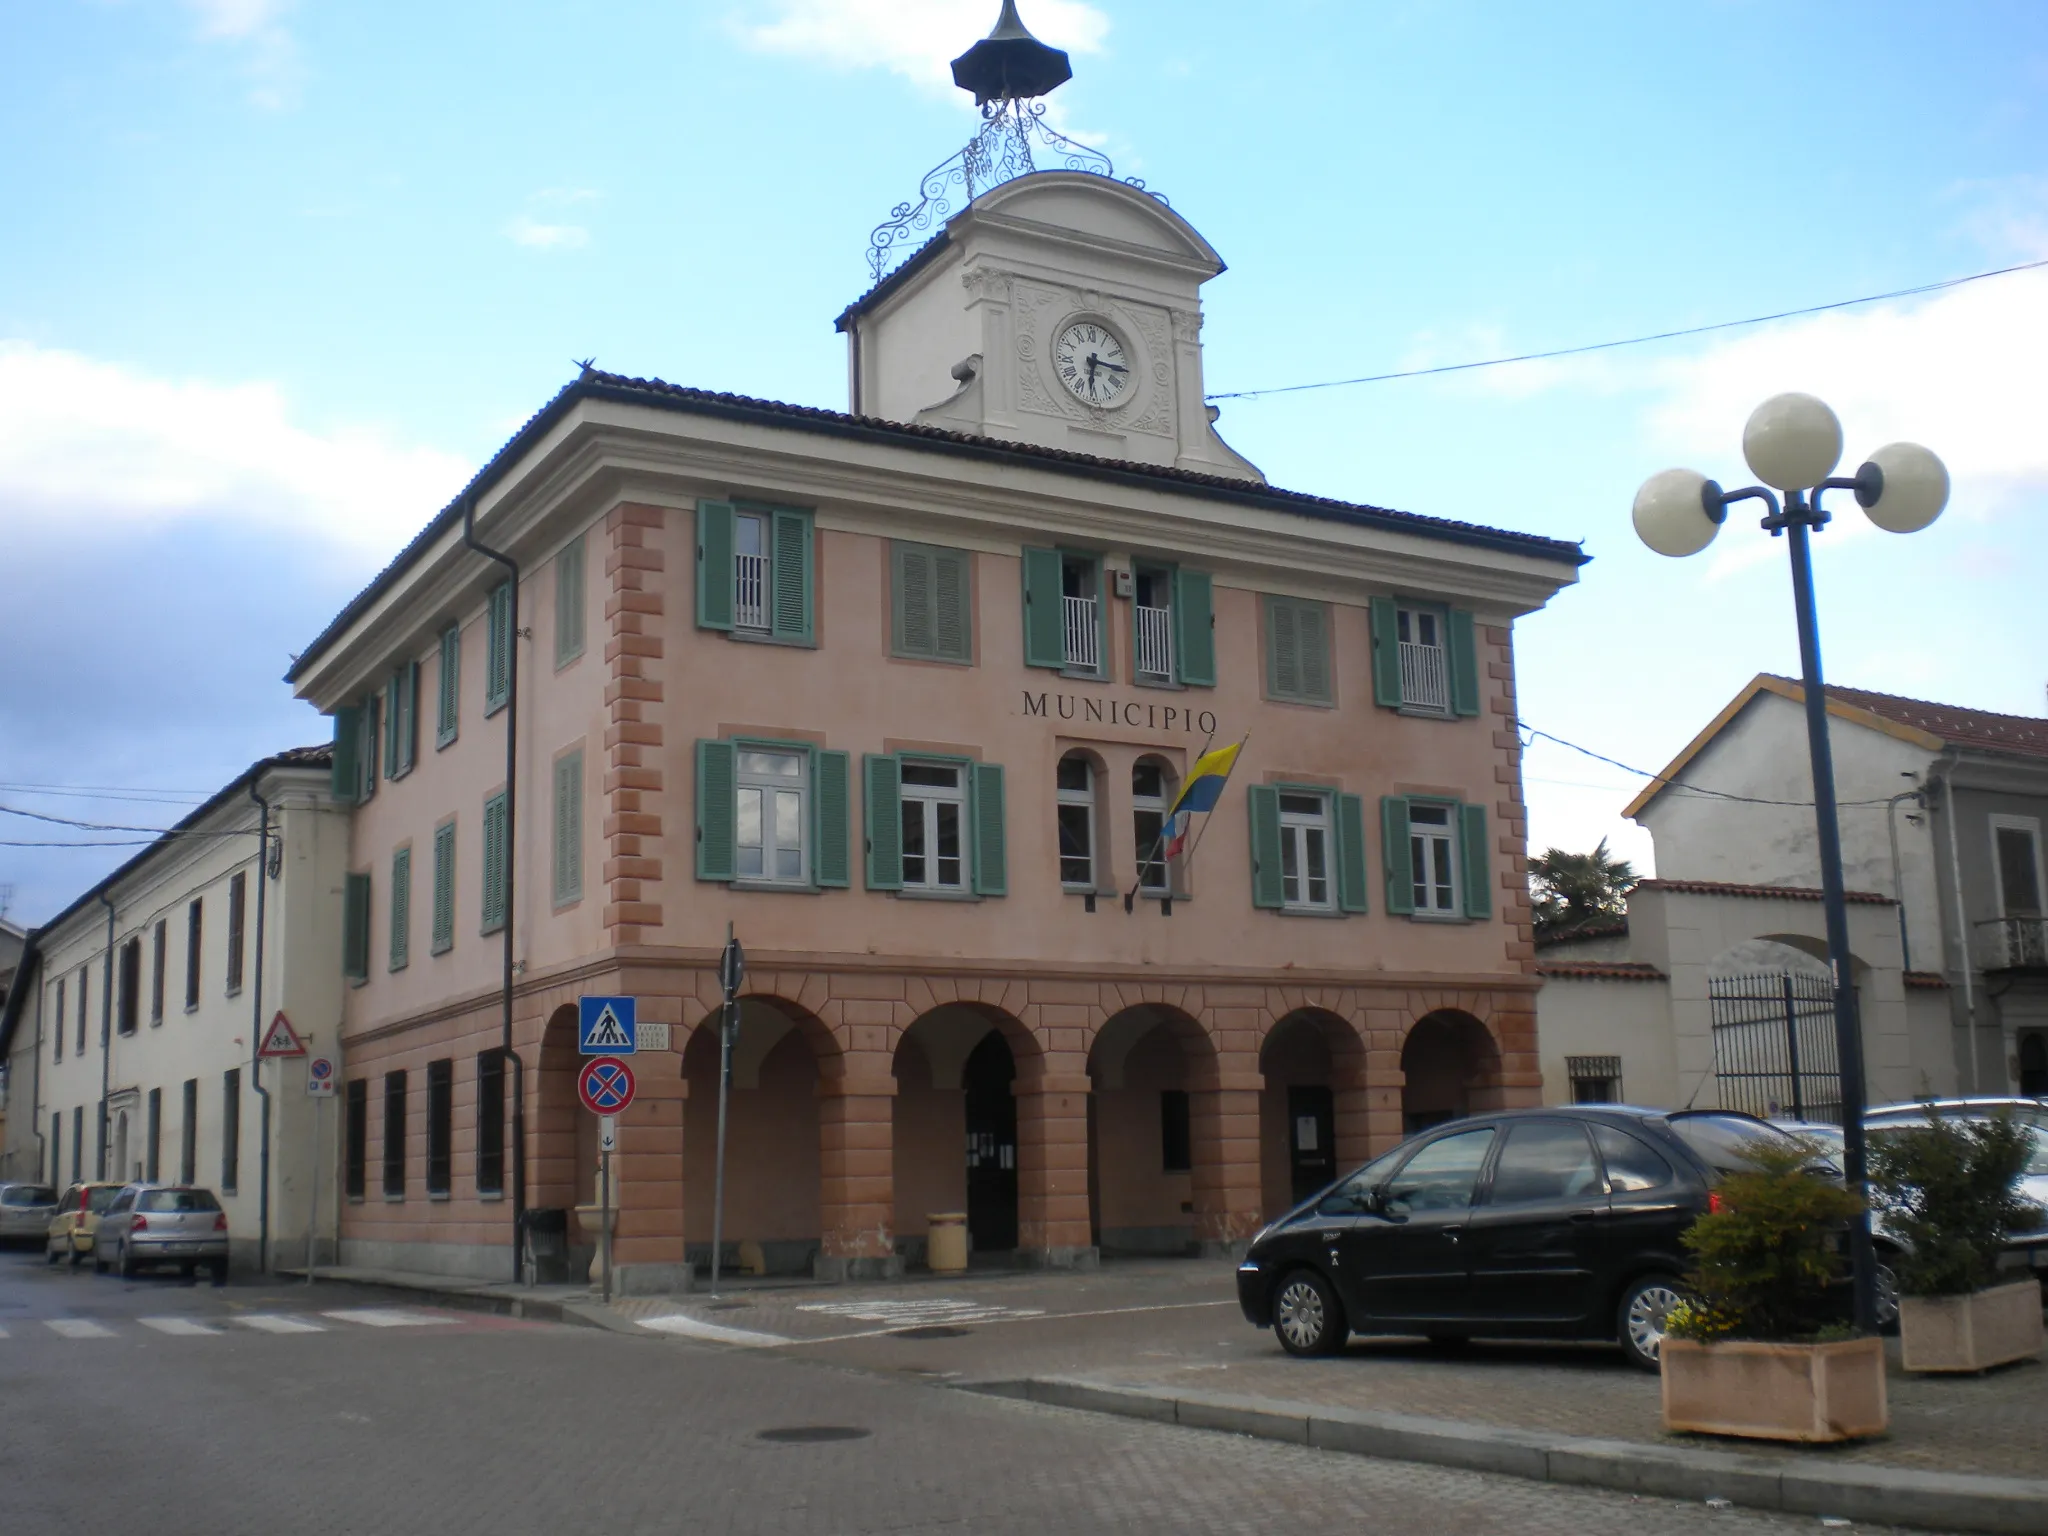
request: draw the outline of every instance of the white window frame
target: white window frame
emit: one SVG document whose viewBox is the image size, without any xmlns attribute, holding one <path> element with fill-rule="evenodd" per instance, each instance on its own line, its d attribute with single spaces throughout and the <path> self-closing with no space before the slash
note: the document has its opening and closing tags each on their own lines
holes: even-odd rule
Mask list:
<svg viewBox="0 0 2048 1536">
<path fill-rule="evenodd" d="M 809 753 L 739 743 L 735 755 L 735 879 L 742 883 L 807 888 L 811 877 L 810 798 Z M 774 873 L 777 855 L 787 850 L 776 838 L 776 817 L 771 811 L 774 796 L 795 795 L 797 871 L 792 875 Z M 748 763 L 750 759 L 776 759 L 796 764 L 794 776 Z M 755 796 L 756 843 L 746 843 L 748 796 Z M 744 868 L 749 847 L 758 851 L 760 869 L 751 872 Z"/>
<path fill-rule="evenodd" d="M 906 758 L 899 763 L 899 816 L 902 823 L 902 890 L 962 896 L 973 890 L 971 809 L 969 795 L 970 765 L 959 761 Z M 953 808 L 957 849 L 957 879 L 950 881 L 940 879 L 939 837 L 943 810 Z M 955 782 L 950 786 L 910 782 L 909 774 L 920 771 L 952 773 Z M 911 817 L 917 818 L 923 852 L 912 852 Z M 911 860 L 920 860 L 923 872 L 917 879 L 911 876 Z"/>
<path fill-rule="evenodd" d="M 734 567 L 733 628 L 753 635 L 771 633 L 773 628 L 774 581 L 773 558 L 773 518 L 771 513 L 740 508 L 735 510 L 733 539 Z M 758 561 L 754 604 L 748 605 L 747 598 L 749 583 L 747 562 Z M 744 549 L 744 529 L 757 530 L 758 554 L 751 554 Z"/>
<path fill-rule="evenodd" d="M 1069 857 L 1060 843 L 1060 813 L 1056 810 L 1056 854 L 1060 861 L 1061 883 L 1064 889 L 1091 894 L 1098 890 L 1097 795 L 1100 777 L 1092 760 L 1082 753 L 1072 752 L 1062 756 L 1056 768 L 1056 808 L 1076 807 L 1083 812 L 1085 820 L 1085 856 L 1088 870 L 1084 881 L 1068 879 L 1065 864 Z M 1069 761 L 1077 762 L 1088 777 L 1085 787 L 1077 789 L 1058 786 L 1058 767 L 1062 767 Z"/>
<path fill-rule="evenodd" d="M 1425 918 L 1459 918 L 1464 915 L 1459 842 L 1459 807 L 1446 802 L 1410 801 L 1409 812 L 1411 893 L 1414 916 Z M 1433 877 L 1426 855 L 1441 849 L 1445 878 L 1441 884 Z M 1433 820 L 1417 818 L 1443 817 L 1441 824 Z"/>
<path fill-rule="evenodd" d="M 1132 804 L 1134 844 L 1134 856 L 1137 866 L 1140 894 L 1166 896 L 1171 891 L 1172 873 L 1170 861 L 1162 857 L 1151 863 L 1146 862 L 1156 838 L 1147 839 L 1138 831 L 1138 817 L 1149 812 L 1159 817 L 1159 830 L 1163 831 L 1167 812 L 1178 789 L 1177 777 L 1170 764 L 1156 756 L 1148 754 L 1133 762 Z M 1136 776 L 1139 769 L 1147 766 L 1156 767 L 1160 775 L 1160 794 L 1142 796 L 1137 789 Z"/>
<path fill-rule="evenodd" d="M 1331 794 L 1324 790 L 1281 787 L 1278 792 L 1282 870 L 1282 910 L 1301 912 L 1335 912 L 1338 905 L 1338 880 L 1335 827 Z M 1321 833 L 1323 894 L 1320 900 L 1314 898 L 1310 862 L 1313 833 Z M 1318 808 L 1312 812 L 1303 807 L 1290 808 L 1289 801 L 1315 800 Z"/>
</svg>

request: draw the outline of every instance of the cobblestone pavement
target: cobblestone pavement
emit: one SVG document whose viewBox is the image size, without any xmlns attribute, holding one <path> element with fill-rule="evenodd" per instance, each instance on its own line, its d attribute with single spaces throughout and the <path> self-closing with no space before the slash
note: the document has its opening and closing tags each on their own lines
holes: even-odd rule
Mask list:
<svg viewBox="0 0 2048 1536">
<path fill-rule="evenodd" d="M 1008 1276 L 890 1286 L 737 1292 L 725 1298 L 630 1304 L 649 1313 L 684 1311 L 691 1319 L 756 1335 L 750 1342 L 784 1353 L 941 1380 L 1072 1374 L 1118 1384 L 1214 1391 L 1605 1438 L 2034 1478 L 2048 1473 L 2048 1368 L 2028 1363 L 1974 1378 L 1907 1376 L 1894 1365 L 1888 1384 L 1893 1425 L 1888 1437 L 1854 1446 L 1809 1450 L 1663 1433 L 1658 1379 L 1631 1369 L 1611 1347 L 1480 1343 L 1453 1355 L 1414 1340 L 1355 1340 L 1342 1357 L 1315 1361 L 1287 1358 L 1269 1333 L 1253 1330 L 1237 1310 L 1232 1272 L 1226 1264 L 1171 1261 L 1107 1267 L 1095 1276 Z"/>
<path fill-rule="evenodd" d="M 0 1473 L 9 1530 L 64 1530 L 140 1524 L 172 1536 L 266 1533 L 487 1536 L 592 1528 L 613 1536 L 682 1532 L 1270 1532 L 1533 1533 L 1760 1532 L 1816 1529 L 1813 1519 L 1727 1510 L 1365 1459 L 946 1392 L 876 1373 L 838 1370 L 771 1350 L 741 1350 L 546 1324 L 499 1328 L 364 1326 L 288 1336 L 242 1330 L 191 1338 L 130 1326 L 169 1291 L 132 1297 L 110 1282 L 96 1297 L 0 1261 L 0 1312 L 10 1320 L 0 1355 Z M 32 1325 L 47 1316 L 83 1316 L 90 1299 L 108 1336 L 75 1340 Z"/>
</svg>

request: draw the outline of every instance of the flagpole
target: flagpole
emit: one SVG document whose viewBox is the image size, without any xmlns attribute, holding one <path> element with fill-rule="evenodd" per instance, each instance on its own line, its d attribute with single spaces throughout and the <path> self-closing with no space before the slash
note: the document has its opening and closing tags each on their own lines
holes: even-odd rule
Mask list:
<svg viewBox="0 0 2048 1536">
<path fill-rule="evenodd" d="M 1127 916 L 1134 911 L 1135 898 L 1142 885 L 1144 867 L 1152 862 L 1164 844 L 1181 796 L 1185 794 L 1188 785 L 1184 784 L 1163 818 L 1161 828 L 1150 851 L 1140 860 L 1137 879 L 1130 891 L 1125 894 L 1123 903 Z M 1214 733 L 1213 728 L 1207 735 L 1203 748 L 1197 754 L 1196 765 L 1206 756 L 1213 745 Z M 1171 874 L 1169 870 L 1168 875 L 1169 901 L 1171 889 Z"/>
<path fill-rule="evenodd" d="M 1200 842 L 1206 834 L 1209 817 L 1205 817 L 1204 825 L 1197 834 L 1194 842 L 1188 850 L 1186 858 L 1191 861 L 1195 852 L 1198 850 Z M 1251 734 L 1248 730 L 1238 745 L 1238 752 L 1241 757 L 1244 746 L 1248 743 Z M 1230 772 L 1234 773 L 1236 762 L 1234 757 Z"/>
</svg>

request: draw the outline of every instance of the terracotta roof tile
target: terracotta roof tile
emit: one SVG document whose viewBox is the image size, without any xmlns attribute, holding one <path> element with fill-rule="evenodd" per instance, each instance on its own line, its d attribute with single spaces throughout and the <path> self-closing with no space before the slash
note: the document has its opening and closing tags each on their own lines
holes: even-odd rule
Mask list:
<svg viewBox="0 0 2048 1536">
<path fill-rule="evenodd" d="M 1759 899 L 1821 901 L 1824 893 L 1817 888 L 1764 885 L 1694 880 L 1644 879 L 1637 884 L 1636 890 L 1662 890 L 1680 893 Z M 1845 900 L 1851 903 L 1894 905 L 1893 898 L 1877 893 L 1847 890 Z"/>
<path fill-rule="evenodd" d="M 1831 699 L 1868 711 L 1890 721 L 1923 730 L 1956 746 L 2048 758 L 2048 718 L 2002 714 L 1829 684 L 1825 689 Z M 1782 679 L 1797 688 L 1797 679 Z"/>
<path fill-rule="evenodd" d="M 1664 973 L 1645 962 L 1597 961 L 1538 961 L 1537 971 L 1540 976 L 1573 979 L 1593 979 L 1623 981 L 1662 981 L 1667 979 Z"/>
<path fill-rule="evenodd" d="M 1948 983 L 1943 975 L 1938 973 L 1922 971 L 1905 971 L 1903 975 L 1904 985 L 1910 989 L 1947 989 Z"/>
<path fill-rule="evenodd" d="M 1533 943 L 1540 949 L 1626 936 L 1629 932 L 1628 920 L 1624 917 L 1607 922 L 1592 924 L 1564 932 L 1538 933 Z"/>
</svg>

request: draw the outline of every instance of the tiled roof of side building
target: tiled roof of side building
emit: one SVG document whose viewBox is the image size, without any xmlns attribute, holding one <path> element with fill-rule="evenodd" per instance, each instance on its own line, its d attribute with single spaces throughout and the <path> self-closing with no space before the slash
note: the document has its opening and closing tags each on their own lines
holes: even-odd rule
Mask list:
<svg viewBox="0 0 2048 1536">
<path fill-rule="evenodd" d="M 1548 978 L 1630 981 L 1662 981 L 1668 979 L 1662 971 L 1645 962 L 1540 960 L 1537 966 L 1538 975 Z"/>
<path fill-rule="evenodd" d="M 460 521 L 464 504 L 500 480 L 528 447 L 582 400 L 600 400 L 780 426 L 859 441 L 890 443 L 968 457 L 1031 465 L 1090 478 L 1183 491 L 1193 495 L 1515 554 L 1576 568 L 1591 560 L 1578 543 L 1302 493 L 1198 471 L 1098 457 L 1068 450 L 971 435 L 937 427 L 892 421 L 590 370 L 584 370 L 523 425 L 462 490 L 302 652 L 285 676 L 291 682 L 435 540 Z"/>
<path fill-rule="evenodd" d="M 1825 690 L 1829 697 L 1892 721 L 1928 732 L 1953 745 L 2048 758 L 2048 718 L 2003 714 L 1829 684 Z"/>
<path fill-rule="evenodd" d="M 1538 932 L 1533 940 L 1539 949 L 1628 936 L 1629 930 L 1627 919 L 1622 917 L 1565 931 Z"/>
<path fill-rule="evenodd" d="M 1678 879 L 1644 879 L 1634 889 L 1638 891 L 1659 891 L 1740 898 L 1808 901 L 1819 902 L 1825 898 L 1820 888 L 1814 888 Z M 1845 891 L 1843 899 L 1853 904 L 1895 905 L 1893 898 L 1879 893 L 1860 891 Z"/>
</svg>

